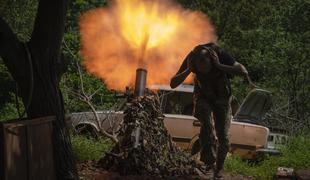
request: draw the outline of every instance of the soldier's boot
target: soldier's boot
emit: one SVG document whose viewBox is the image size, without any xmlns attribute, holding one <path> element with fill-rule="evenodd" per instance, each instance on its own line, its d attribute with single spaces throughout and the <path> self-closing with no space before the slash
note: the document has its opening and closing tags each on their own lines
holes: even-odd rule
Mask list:
<svg viewBox="0 0 310 180">
<path fill-rule="evenodd" d="M 223 170 L 221 170 L 223 169 L 219 170 L 215 168 L 214 171 L 213 179 L 215 180 L 219 180 L 223 179 Z"/>
<path fill-rule="evenodd" d="M 214 170 L 215 166 L 215 164 L 206 164 L 202 166 L 205 172 L 212 172 Z"/>
<path fill-rule="evenodd" d="M 224 164 L 227 154 L 227 147 L 226 149 L 224 145 L 224 148 L 219 148 L 219 149 L 216 160 L 216 165 L 214 169 L 214 179 L 218 180 L 223 178 L 223 172 Z"/>
</svg>

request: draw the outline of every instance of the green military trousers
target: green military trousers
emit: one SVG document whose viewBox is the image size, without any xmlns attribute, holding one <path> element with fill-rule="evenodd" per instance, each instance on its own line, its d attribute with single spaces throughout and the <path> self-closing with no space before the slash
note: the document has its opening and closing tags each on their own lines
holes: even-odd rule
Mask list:
<svg viewBox="0 0 310 180">
<path fill-rule="evenodd" d="M 215 169 L 219 170 L 223 169 L 224 162 L 227 154 L 229 150 L 229 145 L 228 132 L 230 125 L 231 118 L 230 107 L 230 97 L 219 97 L 215 99 L 209 99 L 202 97 L 195 97 L 195 105 L 194 114 L 196 118 L 200 121 L 201 127 L 199 137 L 201 148 L 200 160 L 208 166 L 213 167 L 216 162 Z M 211 113 L 213 114 L 213 119 L 211 114 Z"/>
</svg>

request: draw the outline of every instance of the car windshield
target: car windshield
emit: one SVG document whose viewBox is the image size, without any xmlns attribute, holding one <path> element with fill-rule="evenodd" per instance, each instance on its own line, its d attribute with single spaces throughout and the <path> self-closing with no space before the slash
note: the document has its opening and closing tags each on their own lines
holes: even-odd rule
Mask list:
<svg viewBox="0 0 310 180">
<path fill-rule="evenodd" d="M 162 111 L 166 114 L 175 114 L 188 115 L 192 115 L 193 113 L 193 101 L 192 96 L 194 95 L 190 92 L 171 91 L 161 90 L 159 93 L 160 96 L 161 106 Z"/>
</svg>

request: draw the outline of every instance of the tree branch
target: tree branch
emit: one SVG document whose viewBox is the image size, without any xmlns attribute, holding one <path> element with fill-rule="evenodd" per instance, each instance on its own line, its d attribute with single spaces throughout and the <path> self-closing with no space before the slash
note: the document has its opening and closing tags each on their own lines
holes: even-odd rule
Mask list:
<svg viewBox="0 0 310 180">
<path fill-rule="evenodd" d="M 13 77 L 15 81 L 20 82 L 25 78 L 26 73 L 28 69 L 25 68 L 29 67 L 25 54 L 24 48 L 22 42 L 20 42 L 9 26 L 0 15 L 0 56 L 3 60 L 10 73 Z"/>
<path fill-rule="evenodd" d="M 68 0 L 39 0 L 38 9 L 35 21 L 34 28 L 30 41 L 31 45 L 36 45 L 40 44 L 40 46 L 35 48 L 41 50 L 46 53 L 60 55 L 60 49 L 63 38 L 67 8 Z M 48 21 L 48 26 L 47 24 Z"/>
</svg>

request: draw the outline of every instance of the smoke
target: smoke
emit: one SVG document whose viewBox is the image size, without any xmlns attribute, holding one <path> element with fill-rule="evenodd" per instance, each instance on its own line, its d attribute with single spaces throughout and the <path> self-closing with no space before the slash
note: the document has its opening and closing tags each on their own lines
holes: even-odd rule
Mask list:
<svg viewBox="0 0 310 180">
<path fill-rule="evenodd" d="M 206 15 L 200 12 L 183 9 L 181 6 L 169 0 L 155 0 L 151 1 L 143 0 L 114 0 L 107 7 L 94 9 L 83 14 L 80 19 L 81 47 L 81 54 L 83 58 L 83 64 L 89 73 L 93 74 L 103 80 L 109 88 L 122 90 L 127 86 L 133 86 L 135 78 L 135 72 L 138 67 L 146 68 L 148 71 L 148 77 L 147 81 L 148 85 L 155 84 L 169 84 L 170 79 L 177 71 L 184 58 L 194 46 L 204 43 L 215 42 L 216 38 L 213 27 L 210 23 Z"/>
</svg>

